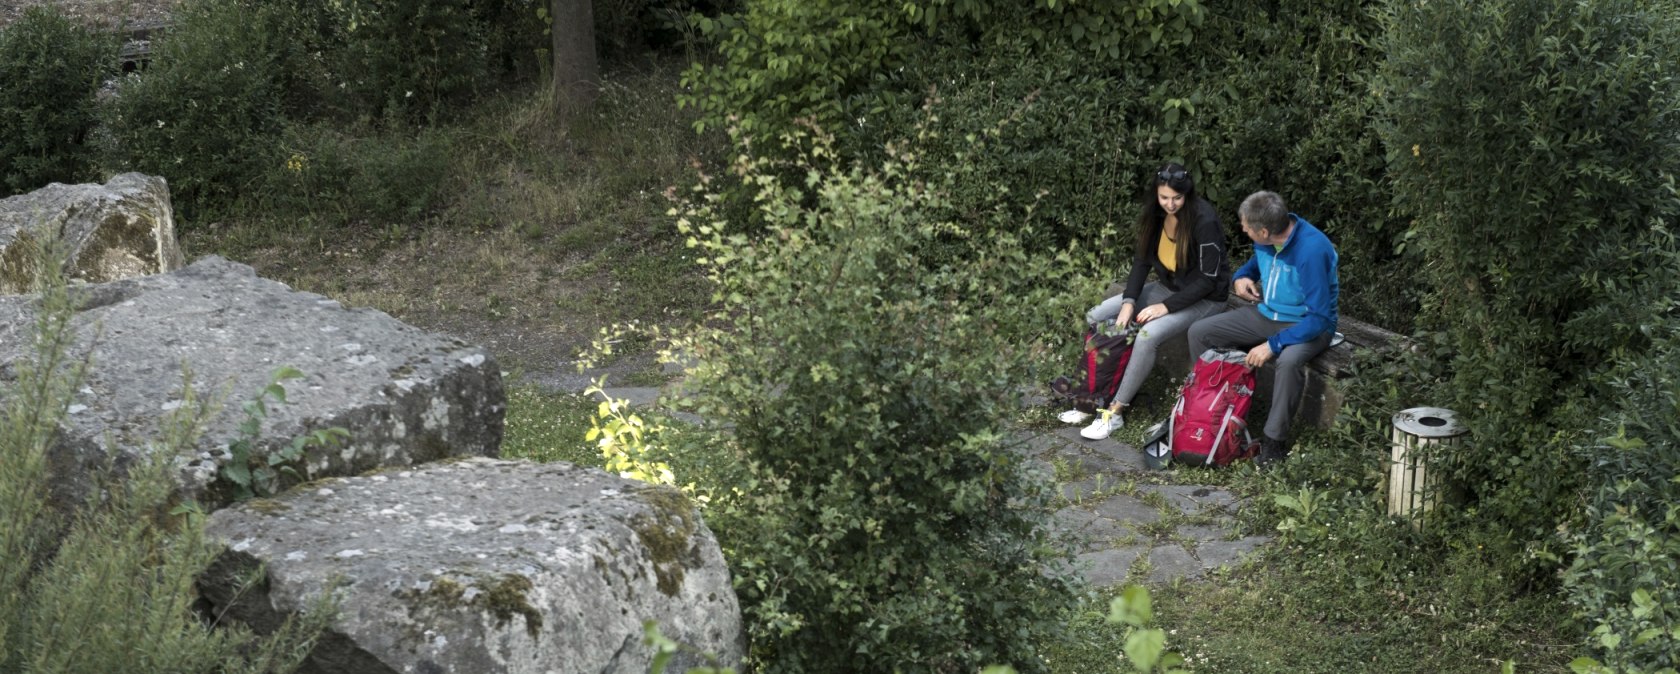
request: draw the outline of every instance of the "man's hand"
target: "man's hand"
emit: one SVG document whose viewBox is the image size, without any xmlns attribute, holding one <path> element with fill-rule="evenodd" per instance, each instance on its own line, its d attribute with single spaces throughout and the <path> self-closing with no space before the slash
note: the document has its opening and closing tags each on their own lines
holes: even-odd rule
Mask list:
<svg viewBox="0 0 1680 674">
<path fill-rule="evenodd" d="M 1240 298 L 1254 302 L 1259 302 L 1261 298 L 1257 284 L 1251 279 L 1245 277 L 1236 279 L 1233 284 L 1232 289 Z"/>
<path fill-rule="evenodd" d="M 1268 342 L 1262 342 L 1249 351 L 1245 359 L 1246 364 L 1251 368 L 1259 368 L 1272 358 L 1273 354 Z"/>
</svg>

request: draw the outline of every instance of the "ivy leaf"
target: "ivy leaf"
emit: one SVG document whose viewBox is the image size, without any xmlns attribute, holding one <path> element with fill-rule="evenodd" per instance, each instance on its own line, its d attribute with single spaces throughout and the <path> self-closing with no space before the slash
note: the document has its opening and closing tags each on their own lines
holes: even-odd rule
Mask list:
<svg viewBox="0 0 1680 674">
<path fill-rule="evenodd" d="M 1141 629 L 1132 633 L 1127 639 L 1123 649 L 1126 656 L 1136 669 L 1146 672 L 1153 670 L 1160 658 L 1165 642 L 1165 634 L 1163 630 L 1157 629 Z"/>
<path fill-rule="evenodd" d="M 1121 596 L 1111 601 L 1110 612 L 1107 620 L 1111 623 L 1119 622 L 1138 627 L 1146 626 L 1152 619 L 1152 609 L 1150 597 L 1147 589 L 1141 586 L 1134 585 L 1126 587 Z"/>
</svg>

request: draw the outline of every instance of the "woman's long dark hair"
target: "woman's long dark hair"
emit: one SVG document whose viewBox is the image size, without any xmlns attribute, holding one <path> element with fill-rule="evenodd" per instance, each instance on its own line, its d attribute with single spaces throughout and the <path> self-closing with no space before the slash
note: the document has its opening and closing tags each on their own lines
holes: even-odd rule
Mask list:
<svg viewBox="0 0 1680 674">
<path fill-rule="evenodd" d="M 1200 216 L 1200 199 L 1193 180 L 1185 167 L 1176 163 L 1169 162 L 1161 166 L 1151 178 L 1138 221 L 1136 237 L 1137 250 L 1151 257 L 1165 222 L 1166 212 L 1160 205 L 1157 196 L 1158 186 L 1166 185 L 1184 196 L 1184 203 L 1177 215 L 1178 227 L 1174 237 L 1177 248 L 1177 270 L 1191 269 L 1194 264 L 1190 258 L 1200 244 L 1194 240 L 1194 227 Z"/>
</svg>

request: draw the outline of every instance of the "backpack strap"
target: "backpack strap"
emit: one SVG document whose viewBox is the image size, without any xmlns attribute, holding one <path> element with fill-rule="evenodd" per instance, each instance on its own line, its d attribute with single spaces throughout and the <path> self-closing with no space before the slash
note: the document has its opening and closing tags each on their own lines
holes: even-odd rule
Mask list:
<svg viewBox="0 0 1680 674">
<path fill-rule="evenodd" d="M 1213 444 L 1210 448 L 1204 465 L 1213 465 L 1227 428 L 1234 415 L 1234 406 L 1228 405 L 1222 420 L 1219 430 L 1213 440 Z"/>
</svg>

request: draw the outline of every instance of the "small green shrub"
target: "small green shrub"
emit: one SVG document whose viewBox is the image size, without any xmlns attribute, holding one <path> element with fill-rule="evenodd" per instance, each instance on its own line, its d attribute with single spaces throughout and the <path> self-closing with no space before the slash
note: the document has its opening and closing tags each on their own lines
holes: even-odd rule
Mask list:
<svg viewBox="0 0 1680 674">
<path fill-rule="evenodd" d="M 269 414 L 269 404 L 286 404 L 286 392 L 283 381 L 304 377 L 303 373 L 291 367 L 283 367 L 272 373 L 270 381 L 260 393 L 241 407 L 245 415 L 238 428 L 238 436 L 228 445 L 229 459 L 221 468 L 217 478 L 232 485 L 234 499 L 242 501 L 257 497 L 267 497 L 279 493 L 284 485 L 296 484 L 310 480 L 306 451 L 312 447 L 327 449 L 342 444 L 350 433 L 342 427 L 331 427 L 315 430 L 296 437 L 288 444 L 272 448 L 260 455 L 256 445 L 262 424 Z"/>
<path fill-rule="evenodd" d="M 176 207 L 192 217 L 204 209 L 251 193 L 265 171 L 278 169 L 285 161 L 277 156 L 277 144 L 283 124 L 282 55 L 285 51 L 287 13 L 282 5 L 247 1 L 189 0 L 177 10 L 177 24 L 156 45 L 150 69 L 123 79 L 114 101 L 105 110 L 105 124 L 110 133 L 104 164 L 111 171 L 135 170 L 167 178 Z"/>
<path fill-rule="evenodd" d="M 397 124 L 378 129 L 369 125 L 342 125 L 318 122 L 310 124 L 289 124 L 277 142 L 277 162 L 264 174 L 256 194 L 241 201 L 282 213 L 309 213 L 330 226 L 370 222 L 378 224 L 418 224 L 444 201 L 458 162 L 451 153 L 460 146 L 458 134 L 435 126 L 414 131 Z"/>
<path fill-rule="evenodd" d="M 696 335 L 680 349 L 699 362 L 684 384 L 697 413 L 727 429 L 716 444 L 733 449 L 745 475 L 715 496 L 706 516 L 723 543 L 743 603 L 756 669 L 771 672 L 872 671 L 934 672 L 971 671 L 986 663 L 1009 662 L 1029 672 L 1043 669 L 1034 642 L 1058 629 L 1060 610 L 1074 597 L 1058 551 L 1043 528 L 1052 492 L 1023 471 L 1024 453 L 1010 441 L 1002 422 L 1019 406 L 1018 383 L 1033 377 L 1046 330 L 1063 337 L 1076 310 L 1062 293 L 1044 289 L 1065 282 L 1069 274 L 1054 261 L 1028 255 L 1018 238 L 996 226 L 983 235 L 943 216 L 949 207 L 938 184 L 909 178 L 913 152 L 896 149 L 878 170 L 833 168 L 831 147 L 819 137 L 800 159 L 797 181 L 784 182 L 768 171 L 769 160 L 744 157 L 731 173 L 758 191 L 757 205 L 767 222 L 761 236 L 716 218 L 715 199 L 700 194 L 678 224 L 701 250 L 721 303 L 718 326 Z M 931 263 L 923 256 L 953 236 L 973 247 L 963 265 Z"/>
<path fill-rule="evenodd" d="M 105 80 L 116 72 L 116 41 L 75 24 L 50 7 L 30 6 L 17 21 L 0 29 L 0 139 L 0 197 L 33 190 L 52 182 L 78 182 L 93 178 L 90 136 L 96 121 L 95 95 Z"/>
<path fill-rule="evenodd" d="M 1443 334 L 1446 381 L 1434 403 L 1457 410 L 1471 428 L 1471 440 L 1448 454 L 1446 473 L 1473 492 L 1469 515 L 1504 533 L 1493 540 L 1520 560 L 1523 551 L 1544 552 L 1534 560 L 1559 558 L 1557 526 L 1579 517 L 1585 465 L 1568 449 L 1614 399 L 1597 381 L 1615 359 L 1637 358 L 1649 348 L 1646 284 L 1663 264 L 1667 235 L 1653 226 L 1680 218 L 1680 202 L 1674 198 L 1680 173 L 1680 8 L 1631 0 L 1597 2 L 1510 0 L 1473 3 L 1392 3 L 1383 17 L 1385 61 L 1372 86 L 1380 99 L 1396 208 L 1413 221 L 1406 236 L 1428 263 L 1421 268 L 1426 295 L 1419 327 Z"/>
</svg>

